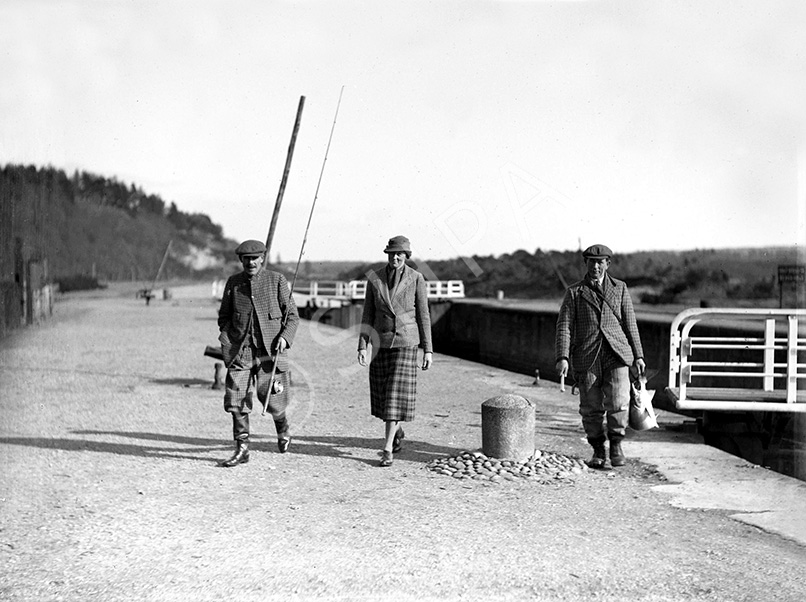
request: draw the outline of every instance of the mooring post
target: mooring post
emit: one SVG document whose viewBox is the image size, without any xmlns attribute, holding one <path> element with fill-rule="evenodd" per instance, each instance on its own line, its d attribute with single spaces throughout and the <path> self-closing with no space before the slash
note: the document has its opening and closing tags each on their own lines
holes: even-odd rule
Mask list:
<svg viewBox="0 0 806 602">
<path fill-rule="evenodd" d="M 535 407 L 533 403 L 524 397 L 512 394 L 506 394 L 489 399 L 482 403 L 482 448 L 485 455 L 493 458 L 506 459 L 522 462 L 533 456 L 535 448 Z"/>
</svg>

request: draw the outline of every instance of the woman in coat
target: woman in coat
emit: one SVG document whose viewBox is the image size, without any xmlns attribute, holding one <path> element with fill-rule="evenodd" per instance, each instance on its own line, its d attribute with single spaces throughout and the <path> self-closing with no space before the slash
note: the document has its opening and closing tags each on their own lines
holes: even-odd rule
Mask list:
<svg viewBox="0 0 806 602">
<path fill-rule="evenodd" d="M 405 261 L 411 256 L 410 240 L 404 236 L 395 236 L 389 240 L 384 252 L 388 258 L 387 266 L 369 273 L 358 345 L 358 360 L 361 366 L 367 366 L 367 347 L 372 344 L 372 357 L 369 367 L 371 414 L 385 422 L 385 438 L 380 466 L 392 466 L 393 454 L 400 451 L 404 433 L 398 422 L 413 421 L 415 413 L 417 349 L 422 346 L 424 353 L 421 368 L 426 371 L 431 365 L 433 352 L 431 336 L 431 327 L 425 280 L 422 274 L 406 265 Z"/>
</svg>

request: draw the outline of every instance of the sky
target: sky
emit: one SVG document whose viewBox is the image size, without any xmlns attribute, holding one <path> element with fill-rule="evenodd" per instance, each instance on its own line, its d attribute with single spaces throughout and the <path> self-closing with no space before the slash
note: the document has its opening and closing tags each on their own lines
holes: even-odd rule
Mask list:
<svg viewBox="0 0 806 602">
<path fill-rule="evenodd" d="M 806 3 L 795 1 L 578 1 L 266 1 L 0 0 L 0 162 L 87 171 L 137 186 L 186 212 L 207 214 L 231 239 L 266 239 L 300 98 L 306 99 L 270 259 L 381 261 L 387 238 L 401 234 L 410 237 L 415 260 L 542 250 L 572 250 L 603 242 L 616 252 L 806 244 Z"/>
</svg>

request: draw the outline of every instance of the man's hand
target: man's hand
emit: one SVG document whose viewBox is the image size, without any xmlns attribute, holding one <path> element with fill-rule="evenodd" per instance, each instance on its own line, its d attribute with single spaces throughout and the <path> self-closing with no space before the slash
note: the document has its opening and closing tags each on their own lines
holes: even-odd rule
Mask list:
<svg viewBox="0 0 806 602">
<path fill-rule="evenodd" d="M 288 344 L 287 340 L 283 337 L 278 337 L 274 352 L 277 353 L 282 353 L 288 348 Z"/>
<path fill-rule="evenodd" d="M 361 349 L 359 350 L 358 351 L 358 361 L 361 366 L 367 366 L 367 350 L 365 349 Z"/>
<path fill-rule="evenodd" d="M 638 370 L 638 374 L 641 376 L 645 376 L 646 372 L 646 365 L 643 359 L 644 358 L 640 358 L 636 359 L 634 364 L 636 369 Z"/>
<path fill-rule="evenodd" d="M 567 359 L 562 359 L 557 361 L 556 366 L 556 370 L 559 376 L 564 377 L 568 376 L 569 364 Z"/>
<path fill-rule="evenodd" d="M 431 352 L 427 352 L 425 353 L 424 353 L 422 365 L 422 370 L 428 370 L 431 365 L 433 362 L 432 354 Z"/>
</svg>

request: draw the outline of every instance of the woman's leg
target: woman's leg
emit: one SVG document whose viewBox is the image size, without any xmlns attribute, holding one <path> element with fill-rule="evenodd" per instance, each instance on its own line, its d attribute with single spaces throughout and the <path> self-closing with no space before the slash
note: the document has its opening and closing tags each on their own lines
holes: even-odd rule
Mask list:
<svg viewBox="0 0 806 602">
<path fill-rule="evenodd" d="M 385 421 L 385 438 L 384 451 L 391 453 L 393 449 L 393 444 L 395 435 L 398 429 L 399 421 Z"/>
<path fill-rule="evenodd" d="M 385 421 L 385 441 L 380 466 L 385 467 L 391 466 L 393 461 L 393 451 L 394 441 L 398 428 L 398 421 Z"/>
</svg>

